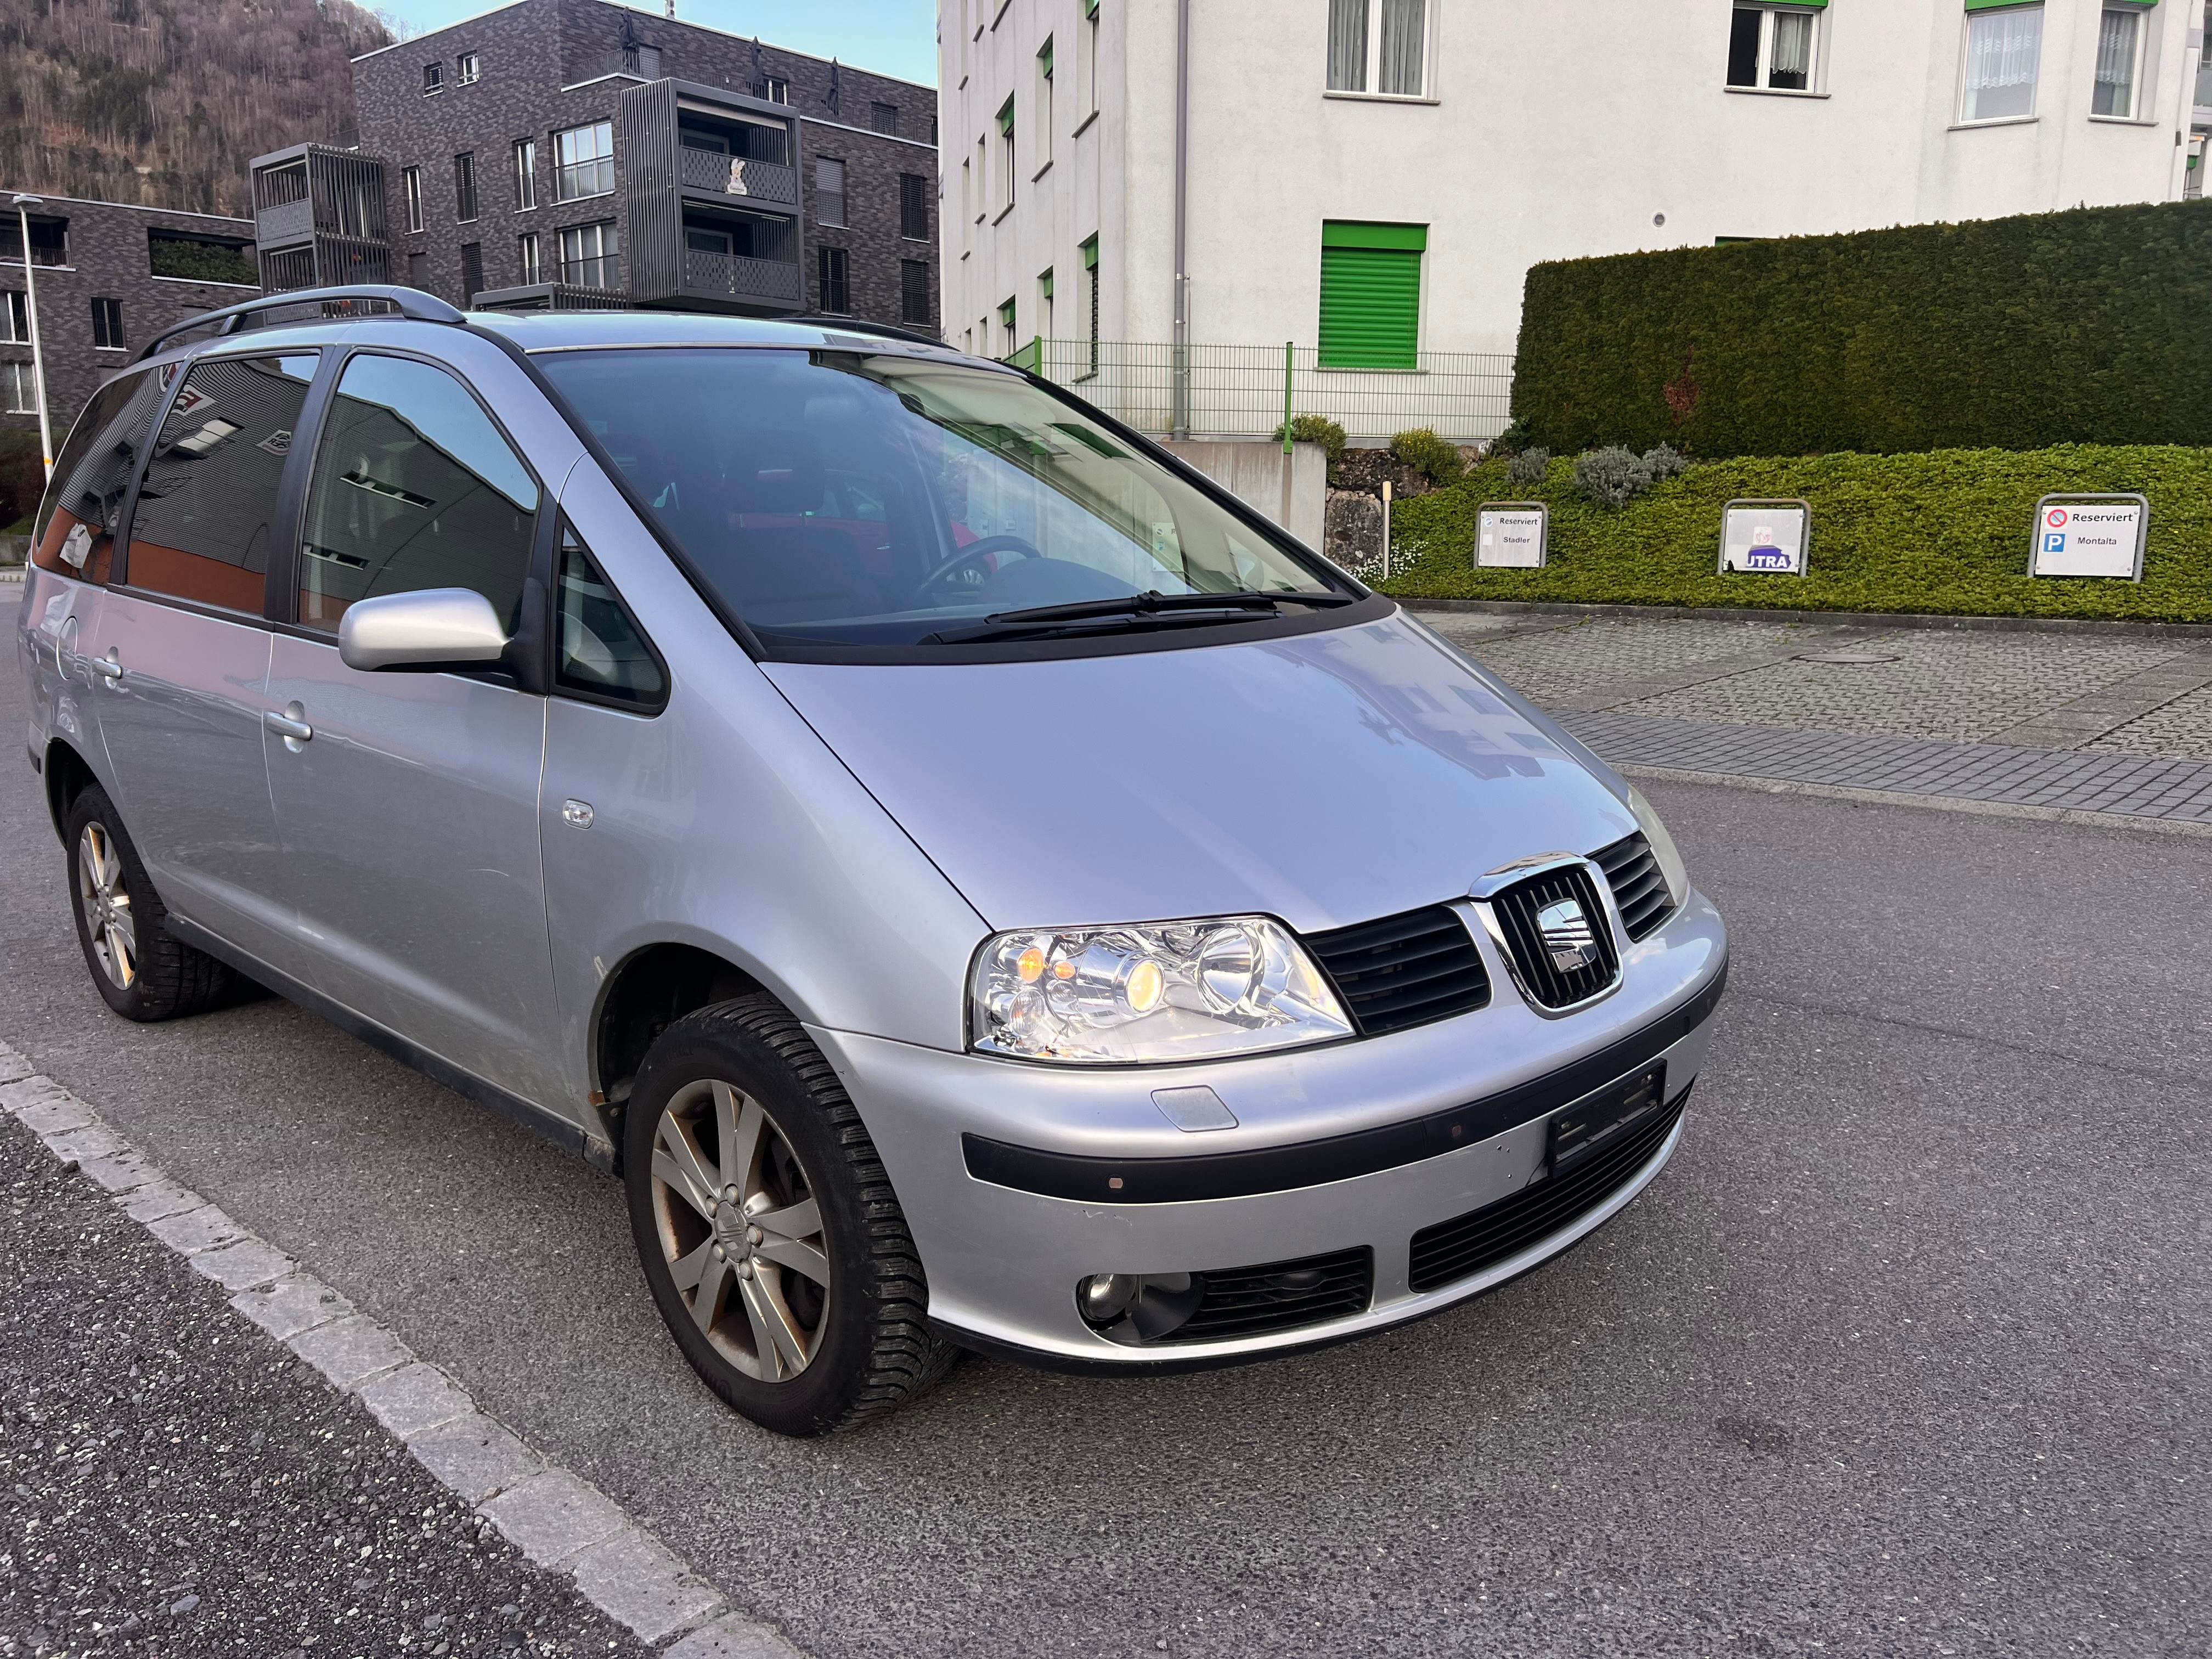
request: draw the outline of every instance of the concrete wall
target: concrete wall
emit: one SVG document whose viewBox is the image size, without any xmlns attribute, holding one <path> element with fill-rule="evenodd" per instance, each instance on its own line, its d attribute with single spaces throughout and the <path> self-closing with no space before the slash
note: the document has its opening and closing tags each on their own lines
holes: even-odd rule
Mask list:
<svg viewBox="0 0 2212 1659">
<path fill-rule="evenodd" d="M 1311 550 L 1322 551 L 1323 545 L 1327 464 L 1326 452 L 1318 444 L 1297 443 L 1287 460 L 1279 443 L 1169 440 L 1165 447 L 1270 520 L 1284 526 Z"/>
</svg>

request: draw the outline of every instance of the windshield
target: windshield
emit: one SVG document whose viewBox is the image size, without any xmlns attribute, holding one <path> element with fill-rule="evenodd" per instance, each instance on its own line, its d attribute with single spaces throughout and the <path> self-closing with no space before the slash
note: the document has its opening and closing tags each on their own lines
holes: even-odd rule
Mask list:
<svg viewBox="0 0 2212 1659">
<path fill-rule="evenodd" d="M 749 348 L 646 348 L 544 354 L 538 361 L 707 579 L 764 640 L 795 646 L 935 646 L 944 635 L 975 638 L 985 619 L 1051 606 L 1081 606 L 1090 631 L 1223 620 L 1222 611 L 1115 603 L 1146 594 L 1344 594 L 1289 552 L 1079 411 L 1012 375 L 893 353 Z M 1277 607 L 1262 603 L 1229 620 L 1274 620 Z M 1028 634 L 1079 623 L 1024 624 Z"/>
</svg>

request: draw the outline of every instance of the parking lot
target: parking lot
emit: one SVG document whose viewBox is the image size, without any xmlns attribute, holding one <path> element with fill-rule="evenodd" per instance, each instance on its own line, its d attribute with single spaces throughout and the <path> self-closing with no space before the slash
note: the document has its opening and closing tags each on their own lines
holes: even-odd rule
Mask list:
<svg viewBox="0 0 2212 1659">
<path fill-rule="evenodd" d="M 722 1592 L 818 1659 L 868 1655 L 2189 1654 L 2212 1645 L 2203 1564 L 2212 1556 L 2212 1286 L 2205 1272 L 2212 981 L 2202 919 L 2212 905 L 2212 840 L 1699 784 L 1646 782 L 1735 938 L 1732 989 L 1679 1156 L 1642 1200 L 1578 1250 L 1486 1298 L 1365 1342 L 1246 1369 L 1154 1381 L 1073 1379 L 972 1358 L 930 1398 L 860 1434 L 817 1443 L 777 1440 L 721 1408 L 686 1369 L 643 1293 L 616 1183 L 279 1000 L 151 1028 L 111 1018 L 85 980 L 36 777 L 20 763 L 0 772 L 0 1034 L 155 1157 L 463 1380 L 483 1409 L 614 1497 Z M 1548 703 L 1605 709 L 1602 690 L 1779 648 L 1765 639 L 1650 639 L 1626 665 L 1574 679 L 1573 640 L 1528 635 L 1478 649 Z M 2067 656 L 1996 713 L 1869 729 L 1984 744 L 2180 653 Z M 1643 692 L 1674 719 L 1740 722 L 1746 705 L 1720 679 Z M 249 1597 L 252 1545 L 209 1544 L 197 1595 Z M 0 674 L 0 725 L 23 729 L 22 688 Z"/>
</svg>

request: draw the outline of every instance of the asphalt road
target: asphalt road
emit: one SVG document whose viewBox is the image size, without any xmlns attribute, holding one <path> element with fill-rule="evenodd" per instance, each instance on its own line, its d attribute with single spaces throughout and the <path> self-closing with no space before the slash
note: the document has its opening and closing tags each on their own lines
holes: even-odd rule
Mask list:
<svg viewBox="0 0 2212 1659">
<path fill-rule="evenodd" d="M 0 1032 L 166 1166 L 390 1325 L 526 1437 L 623 1503 L 731 1597 L 818 1656 L 1052 1655 L 2200 1654 L 2212 1645 L 2204 1565 L 2212 1559 L 2212 1277 L 2206 1271 L 2212 842 L 1711 787 L 1648 786 L 1735 931 L 1734 986 L 1681 1153 L 1641 1201 L 1577 1252 L 1489 1298 L 1365 1343 L 1241 1370 L 1146 1382 L 1067 1378 L 972 1359 L 928 1401 L 860 1435 L 806 1445 L 774 1439 L 721 1409 L 690 1376 L 648 1306 L 612 1182 L 277 1000 L 151 1029 L 112 1019 L 87 982 L 64 904 L 62 860 L 27 766 L 0 770 Z M 21 687 L 0 673 L 0 731 L 23 730 Z"/>
</svg>

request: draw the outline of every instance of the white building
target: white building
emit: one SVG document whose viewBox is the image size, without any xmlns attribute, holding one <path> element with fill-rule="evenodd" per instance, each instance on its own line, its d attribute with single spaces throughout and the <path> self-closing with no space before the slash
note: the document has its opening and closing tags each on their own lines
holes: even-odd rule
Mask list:
<svg viewBox="0 0 2212 1659">
<path fill-rule="evenodd" d="M 1512 352 L 1526 269 L 1540 260 L 2193 196 L 2212 81 L 2199 93 L 2204 0 L 1809 0 L 1759 6 L 1686 0 L 940 0 L 944 326 L 950 340 L 1000 356 L 1044 336 L 1048 373 L 1082 379 L 1102 342 L 1095 393 L 1148 427 L 1173 422 L 1170 342 L 1188 341 L 1182 424 L 1199 432 L 1265 432 L 1280 417 L 1283 342 L 1296 344 L 1297 403 L 1375 435 L 1426 414 L 1456 437 L 1484 436 L 1503 420 L 1502 381 L 1485 398 L 1455 398 L 1504 366 L 1452 354 Z"/>
</svg>

